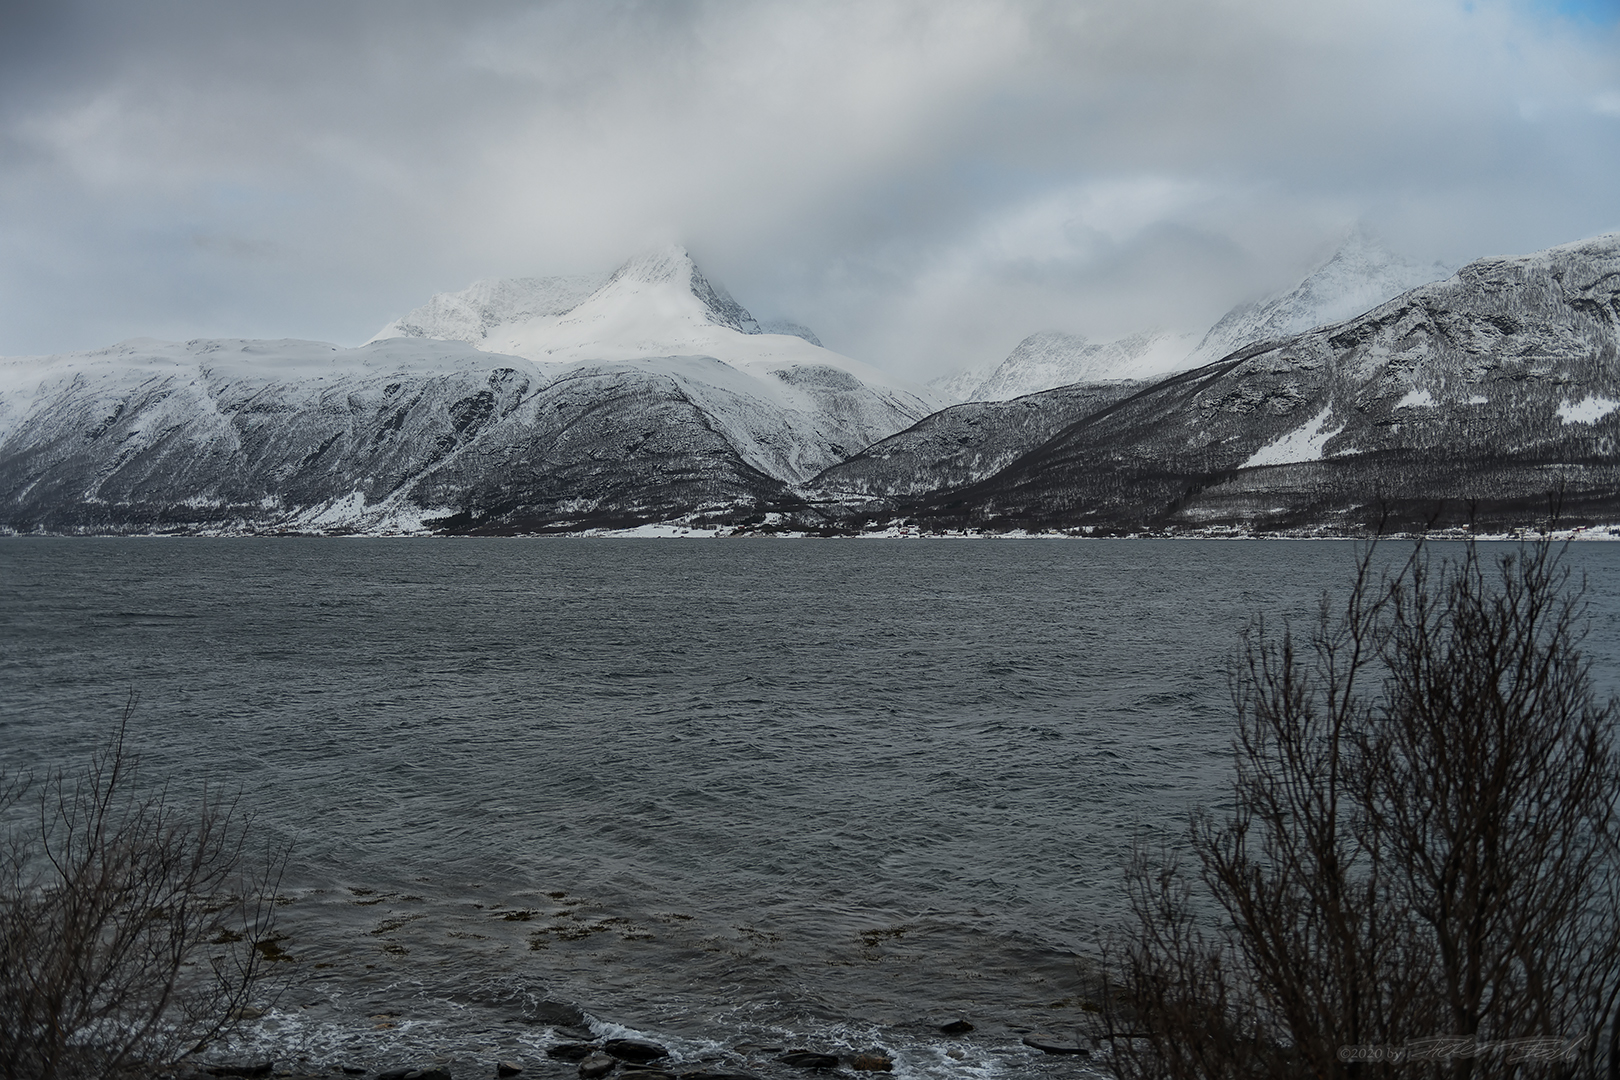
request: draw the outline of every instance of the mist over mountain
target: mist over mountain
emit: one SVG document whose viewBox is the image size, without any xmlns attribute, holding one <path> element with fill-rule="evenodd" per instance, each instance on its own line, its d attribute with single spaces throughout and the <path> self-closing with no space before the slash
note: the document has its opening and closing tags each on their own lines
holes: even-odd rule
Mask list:
<svg viewBox="0 0 1620 1080">
<path fill-rule="evenodd" d="M 598 359 L 620 359 L 679 344 L 728 340 L 716 330 L 760 334 L 758 322 L 724 290 L 710 283 L 683 248 L 672 245 L 641 253 L 608 275 L 490 280 L 477 282 L 461 293 L 437 294 L 425 305 L 387 326 L 370 340 L 407 336 L 466 341 L 480 348 L 546 362 L 564 362 L 582 348 Z"/>
<path fill-rule="evenodd" d="M 487 344 L 492 329 L 566 314 L 607 283 L 609 275 L 581 275 L 561 277 L 499 279 L 480 280 L 460 292 L 435 294 L 429 302 L 383 328 L 366 343 L 401 337 L 460 341 L 479 346 Z"/>
<path fill-rule="evenodd" d="M 1181 370 L 1197 336 L 1163 331 L 1140 332 L 1110 342 L 1091 342 L 1082 336 L 1056 331 L 1042 331 L 1028 336 L 999 364 L 982 367 L 934 382 L 930 387 L 950 402 L 992 402 L 1009 400 L 1060 386 L 1143 380 Z"/>
<path fill-rule="evenodd" d="M 1440 263 L 1420 264 L 1390 252 L 1365 228 L 1357 228 L 1328 261 L 1310 273 L 1295 287 L 1250 304 L 1238 305 L 1221 318 L 1204 336 L 1196 348 L 1186 358 L 1186 369 L 1212 362 L 1252 343 L 1285 338 L 1322 325 L 1347 320 L 1414 288 L 1449 276 L 1452 270 Z"/>
<path fill-rule="evenodd" d="M 606 275 L 483 280 L 460 292 L 437 294 L 426 304 L 387 325 L 367 343 L 402 337 L 464 341 L 482 350 L 520 356 L 541 363 L 564 363 L 585 359 L 638 359 L 655 355 L 688 354 L 714 356 L 736 366 L 761 370 L 788 364 L 834 365 L 876 385 L 905 387 L 873 367 L 824 349 L 812 330 L 784 318 L 761 323 L 722 287 L 712 284 L 682 247 L 671 245 L 641 253 Z"/>
<path fill-rule="evenodd" d="M 1357 227 L 1331 257 L 1292 288 L 1234 307 L 1203 334 L 1163 330 L 1138 332 L 1109 342 L 1092 342 L 1081 336 L 1058 331 L 1043 331 L 1026 337 L 1005 359 L 935 380 L 930 386 L 947 402 L 1004 401 L 1060 386 L 1157 378 L 1203 365 L 1254 342 L 1277 339 L 1354 316 L 1412 288 L 1447 276 L 1450 271 L 1441 264 L 1421 265 L 1389 251 L 1367 229 Z"/>
</svg>

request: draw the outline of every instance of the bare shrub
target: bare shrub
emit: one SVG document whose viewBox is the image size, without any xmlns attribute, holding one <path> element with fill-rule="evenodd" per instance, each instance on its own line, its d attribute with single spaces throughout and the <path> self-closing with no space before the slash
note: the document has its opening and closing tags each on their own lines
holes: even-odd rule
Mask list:
<svg viewBox="0 0 1620 1080">
<path fill-rule="evenodd" d="M 1135 922 L 1113 948 L 1119 980 L 1099 1029 L 1124 1077 L 1615 1077 L 1620 1071 L 1615 1010 L 1620 987 L 1620 852 L 1616 840 L 1620 769 L 1615 742 L 1620 706 L 1597 702 L 1583 654 L 1584 588 L 1573 588 L 1554 548 L 1546 541 L 1488 559 L 1472 543 L 1458 560 L 1435 560 L 1422 547 L 1400 570 L 1379 577 L 1368 551 L 1342 609 L 1324 599 L 1319 617 L 1304 635 L 1256 627 L 1247 637 L 1234 680 L 1236 777 L 1230 816 L 1196 815 L 1187 844 L 1194 875 L 1171 853 L 1139 850 L 1127 874 Z"/>
<path fill-rule="evenodd" d="M 0 851 L 0 1078 L 23 1080 L 116 1076 L 165 1067 L 211 1043 L 238 1021 L 261 979 L 264 945 L 271 944 L 279 859 L 250 859 L 248 822 L 235 797 L 205 789 L 184 802 L 166 788 L 143 789 L 126 742 L 133 697 L 111 742 L 81 772 L 55 771 L 38 780 L 13 774 L 0 782 L 0 820 L 7 822 Z"/>
</svg>

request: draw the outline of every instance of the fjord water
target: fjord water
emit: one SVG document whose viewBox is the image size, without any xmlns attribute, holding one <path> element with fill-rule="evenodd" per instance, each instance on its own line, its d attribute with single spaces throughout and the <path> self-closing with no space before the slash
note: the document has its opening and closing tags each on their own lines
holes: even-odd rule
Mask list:
<svg viewBox="0 0 1620 1080">
<path fill-rule="evenodd" d="M 1343 591 L 1359 547 L 1330 542 L 645 540 L 13 539 L 0 543 L 0 753 L 9 767 L 77 763 L 107 735 L 132 688 L 141 695 L 131 729 L 148 777 L 167 775 L 182 794 L 208 783 L 240 788 L 264 835 L 292 842 L 279 944 L 293 985 L 236 1051 L 322 1068 L 448 1058 L 467 1076 L 487 1075 L 494 1058 L 525 1058 L 541 1075 L 558 1001 L 580 1004 L 603 1031 L 634 1031 L 669 1043 L 687 1063 L 727 1053 L 732 1066 L 772 1076 L 770 1046 L 894 1052 L 900 1075 L 1023 1075 L 1080 1069 L 1018 1046 L 1020 1031 L 1072 1029 L 1096 935 L 1121 914 L 1120 863 L 1133 835 L 1181 828 L 1191 807 L 1222 805 L 1233 723 L 1226 673 L 1249 621 L 1310 618 L 1323 591 Z M 1620 650 L 1620 545 L 1571 546 L 1565 561 L 1588 580 L 1593 608 L 1588 650 L 1603 693 L 1616 688 Z M 934 1026 L 962 1016 L 978 1026 L 964 1041 L 938 1035 Z"/>
</svg>

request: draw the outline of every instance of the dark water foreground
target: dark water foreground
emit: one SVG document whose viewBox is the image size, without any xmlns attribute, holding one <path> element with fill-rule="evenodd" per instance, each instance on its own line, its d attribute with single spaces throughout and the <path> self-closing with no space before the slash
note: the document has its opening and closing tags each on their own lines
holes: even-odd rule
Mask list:
<svg viewBox="0 0 1620 1080">
<path fill-rule="evenodd" d="M 778 1049 L 889 1053 L 906 1077 L 1085 1075 L 1089 1066 L 1022 1047 L 1024 1031 L 1073 1032 L 1097 933 L 1120 916 L 1119 859 L 1140 830 L 1176 829 L 1194 804 L 1220 805 L 1232 722 L 1224 670 L 1250 617 L 1309 616 L 1322 590 L 1342 587 L 1359 549 L 1348 543 L 1173 541 L 95 540 L 0 541 L 0 753 L 11 766 L 80 761 L 108 730 L 131 687 L 141 694 L 134 735 L 150 773 L 240 785 L 265 834 L 294 844 L 279 944 L 290 988 L 231 1054 L 313 1071 L 443 1060 L 458 1078 L 492 1076 L 496 1059 L 520 1060 L 530 1076 L 572 1075 L 575 1067 L 545 1058 L 578 1005 L 594 1035 L 651 1037 L 675 1050 L 681 1070 L 706 1062 L 763 1076 L 803 1075 L 774 1061 Z M 1567 556 L 1593 587 L 1591 654 L 1606 692 L 1620 676 L 1620 545 L 1588 543 Z M 960 1017 L 976 1030 L 953 1038 L 936 1027 Z"/>
</svg>

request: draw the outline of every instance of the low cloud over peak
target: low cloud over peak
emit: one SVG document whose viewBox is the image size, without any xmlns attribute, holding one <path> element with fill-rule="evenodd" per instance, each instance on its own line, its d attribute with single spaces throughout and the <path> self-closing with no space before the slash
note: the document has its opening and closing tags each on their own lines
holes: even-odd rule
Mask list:
<svg viewBox="0 0 1620 1080">
<path fill-rule="evenodd" d="M 478 278 L 603 272 L 652 243 L 682 242 L 753 312 L 802 319 L 836 350 L 917 378 L 1001 356 L 1031 332 L 1052 327 L 1103 339 L 1139 329 L 1204 327 L 1234 302 L 1292 284 L 1358 220 L 1372 223 L 1392 248 L 1423 262 L 1529 250 L 1615 228 L 1612 176 L 1620 175 L 1620 38 L 1613 21 L 1527 3 L 1374 0 L 1353 6 L 1260 0 L 1144 0 L 1131 4 L 968 0 L 952 3 L 576 3 L 166 5 L 58 4 L 14 19 L 0 77 L 0 354 L 59 351 L 140 335 L 256 334 L 358 341 L 429 296 Z"/>
</svg>

